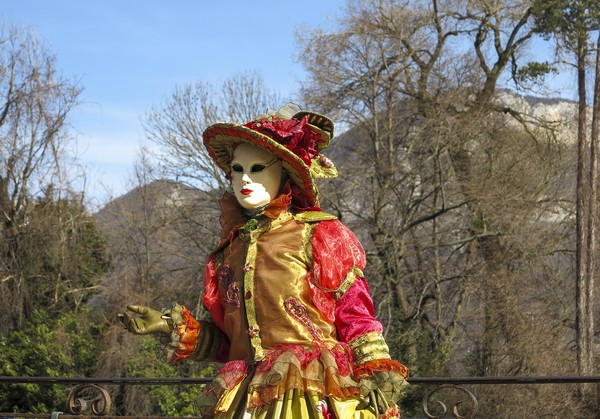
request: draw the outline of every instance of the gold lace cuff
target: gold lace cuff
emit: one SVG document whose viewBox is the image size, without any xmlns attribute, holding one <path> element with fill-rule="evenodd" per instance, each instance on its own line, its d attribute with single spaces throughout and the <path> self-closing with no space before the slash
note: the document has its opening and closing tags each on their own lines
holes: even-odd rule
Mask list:
<svg viewBox="0 0 600 419">
<path fill-rule="evenodd" d="M 353 352 L 354 361 L 356 366 L 362 365 L 367 362 L 375 360 L 390 359 L 389 349 L 381 333 L 377 332 L 369 332 L 353 340 L 348 343 Z"/>
</svg>

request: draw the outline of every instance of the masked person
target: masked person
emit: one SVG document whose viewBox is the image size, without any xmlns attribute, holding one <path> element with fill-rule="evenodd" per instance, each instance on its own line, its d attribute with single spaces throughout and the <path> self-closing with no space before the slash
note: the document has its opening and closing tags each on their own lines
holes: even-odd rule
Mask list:
<svg viewBox="0 0 600 419">
<path fill-rule="evenodd" d="M 164 358 L 171 363 L 187 359 L 224 362 L 202 401 L 202 417 L 232 418 L 367 418 L 400 416 L 396 403 L 408 374 L 405 366 L 391 359 L 382 334 L 382 326 L 374 316 L 373 304 L 363 273 L 366 263 L 365 252 L 354 234 L 333 216 L 319 210 L 316 179 L 338 176 L 333 163 L 321 154 L 333 135 L 333 123 L 329 118 L 312 112 L 293 112 L 293 107 L 286 106 L 274 114 L 260 117 L 244 125 L 218 123 L 207 128 L 203 135 L 204 143 L 210 155 L 231 181 L 233 193 L 226 192 L 220 202 L 222 231 L 220 243 L 208 258 L 205 270 L 203 304 L 210 316 L 206 319 L 196 320 L 185 307 L 174 304 L 172 308 L 159 311 L 146 307 L 129 305 L 130 313 L 118 314 L 127 329 L 136 334 L 160 333 Z"/>
</svg>

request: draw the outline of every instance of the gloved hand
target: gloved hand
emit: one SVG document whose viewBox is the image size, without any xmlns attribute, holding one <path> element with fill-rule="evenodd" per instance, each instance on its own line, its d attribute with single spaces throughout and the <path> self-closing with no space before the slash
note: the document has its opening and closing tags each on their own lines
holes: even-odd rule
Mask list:
<svg viewBox="0 0 600 419">
<path fill-rule="evenodd" d="M 174 325 L 178 323 L 174 318 L 172 309 L 167 309 L 160 311 L 144 306 L 132 305 L 127 306 L 129 311 L 142 316 L 140 317 L 134 317 L 128 312 L 117 314 L 118 319 L 122 322 L 127 330 L 132 333 L 142 335 L 157 333 L 169 333 L 174 329 Z"/>
<path fill-rule="evenodd" d="M 360 407 L 364 408 L 371 407 L 373 408 L 377 416 L 391 413 L 397 409 L 396 403 L 400 397 L 402 388 L 406 383 L 405 379 L 397 372 L 375 371 L 372 376 L 367 377 L 360 379 L 359 386 L 363 402 Z"/>
</svg>

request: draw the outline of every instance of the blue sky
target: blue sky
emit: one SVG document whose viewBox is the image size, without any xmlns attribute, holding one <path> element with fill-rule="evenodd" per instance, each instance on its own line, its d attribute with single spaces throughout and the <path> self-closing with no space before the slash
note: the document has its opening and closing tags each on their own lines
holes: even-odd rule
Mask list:
<svg viewBox="0 0 600 419">
<path fill-rule="evenodd" d="M 343 13 L 346 0 L 305 0 L 298 2 L 263 0 L 181 0 L 168 2 L 156 0 L 0 0 L 0 17 L 3 22 L 33 29 L 40 39 L 56 53 L 58 67 L 65 77 L 77 79 L 84 88 L 81 105 L 70 115 L 76 139 L 74 150 L 87 171 L 86 193 L 96 206 L 131 189 L 134 163 L 145 138 L 140 121 L 146 111 L 158 105 L 179 85 L 201 81 L 217 84 L 242 71 L 259 71 L 267 86 L 292 100 L 304 75 L 301 65 L 296 61 L 297 49 L 293 33 L 302 28 L 332 28 Z M 574 93 L 574 78 L 569 74 L 561 74 L 561 89 Z M 551 53 L 550 44 L 537 42 L 535 50 L 544 58 Z"/>
<path fill-rule="evenodd" d="M 177 86 L 200 80 L 216 84 L 241 71 L 256 70 L 261 73 L 267 86 L 285 95 L 292 96 L 304 76 L 302 68 L 296 61 L 297 50 L 293 34 L 295 30 L 304 27 L 330 27 L 343 10 L 345 0 L 307 0 L 296 2 L 257 0 L 181 1 L 133 0 L 3 0 L 0 14 L 3 22 L 33 29 L 40 39 L 56 53 L 58 67 L 65 77 L 78 79 L 83 87 L 82 104 L 72 115 L 72 125 L 77 131 L 77 154 L 88 169 L 87 194 L 100 203 L 111 195 L 118 195 L 128 190 L 137 152 L 144 139 L 140 119 L 149 108 L 159 105 Z"/>
</svg>

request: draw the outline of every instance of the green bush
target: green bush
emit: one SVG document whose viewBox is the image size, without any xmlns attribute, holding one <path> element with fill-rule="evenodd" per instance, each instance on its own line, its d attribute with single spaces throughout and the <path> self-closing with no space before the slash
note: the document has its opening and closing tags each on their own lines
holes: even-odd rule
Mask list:
<svg viewBox="0 0 600 419">
<path fill-rule="evenodd" d="M 93 312 L 87 308 L 76 313 L 65 313 L 54 319 L 44 311 L 39 310 L 34 313 L 32 319 L 22 330 L 9 333 L 6 337 L 0 337 L 0 376 L 23 377 L 37 376 L 46 377 L 77 377 L 88 376 L 94 371 L 95 361 L 101 349 L 97 343 L 102 330 L 93 320 Z M 41 384 L 1 384 L 0 391 L 4 396 L 0 401 L 0 411 L 42 413 L 63 408 L 67 397 L 65 386 Z"/>
<path fill-rule="evenodd" d="M 135 390 L 144 394 L 137 393 L 135 397 L 128 397 L 136 400 L 127 407 L 126 413 L 132 415 L 145 415 L 150 414 L 168 416 L 193 416 L 198 414 L 194 410 L 196 401 L 202 394 L 204 386 L 200 385 L 154 385 Z M 214 373 L 213 368 L 209 365 L 199 371 L 193 371 L 199 364 L 192 363 L 170 364 L 159 361 L 156 356 L 156 350 L 157 340 L 150 336 L 140 337 L 138 349 L 134 358 L 129 360 L 127 367 L 127 376 L 132 377 L 211 377 Z M 147 399 L 151 407 L 146 402 L 144 406 L 139 402 L 142 398 Z M 127 392 L 135 389 L 128 388 Z"/>
</svg>

